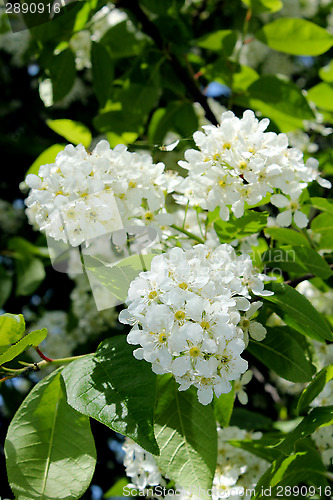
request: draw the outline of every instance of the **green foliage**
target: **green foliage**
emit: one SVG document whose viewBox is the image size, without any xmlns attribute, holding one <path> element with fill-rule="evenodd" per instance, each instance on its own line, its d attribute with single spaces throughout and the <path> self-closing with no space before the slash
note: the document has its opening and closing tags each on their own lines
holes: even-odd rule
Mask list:
<svg viewBox="0 0 333 500">
<path fill-rule="evenodd" d="M 234 387 L 228 394 L 222 394 L 218 399 L 215 395 L 214 400 L 214 411 L 215 417 L 217 421 L 221 427 L 226 427 L 229 425 L 234 406 L 234 402 L 235 398 Z"/>
<path fill-rule="evenodd" d="M 268 287 L 275 294 L 264 298 L 270 302 L 273 309 L 284 321 L 288 325 L 304 335 L 322 342 L 326 339 L 332 341 L 333 335 L 328 325 L 320 314 L 305 297 L 291 287 L 286 284 L 277 283 L 273 283 Z"/>
<path fill-rule="evenodd" d="M 61 383 L 61 373 L 57 370 L 36 385 L 29 394 L 15 415 L 10 425 L 6 439 L 5 448 L 8 478 L 12 489 L 17 498 L 42 499 L 60 498 L 70 500 L 79 498 L 89 485 L 94 471 L 96 460 L 96 452 L 88 418 L 72 409 L 66 402 L 66 396 Z"/>
<path fill-rule="evenodd" d="M 101 41 L 101 42 L 107 49 L 112 59 L 113 58 L 118 58 L 129 57 L 133 56 L 138 55 L 141 49 L 144 42 L 141 40 L 137 39 L 135 35 L 129 30 L 127 22 L 124 21 L 112 27 L 106 32 Z"/>
<path fill-rule="evenodd" d="M 312 409 L 310 413 L 305 417 L 302 420 L 297 427 L 284 438 L 278 446 L 278 449 L 282 451 L 286 455 L 290 454 L 296 450 L 296 445 L 299 440 L 305 438 L 314 432 L 318 427 L 331 425 L 333 421 L 333 406 L 325 406 L 327 407 L 316 408 Z"/>
<path fill-rule="evenodd" d="M 268 227 L 265 230 L 265 234 L 268 234 L 271 238 L 276 240 L 281 243 L 285 244 L 298 245 L 309 245 L 309 243 L 305 236 L 301 233 L 291 229 L 286 228 Z"/>
<path fill-rule="evenodd" d="M 223 221 L 218 217 L 219 209 L 216 209 L 215 211 L 209 214 L 210 221 L 214 222 L 214 228 L 218 236 L 221 243 L 228 243 L 238 238 L 242 238 L 258 232 L 266 226 L 268 214 L 263 212 L 247 211 L 244 216 L 238 219 L 233 214 L 228 222 Z"/>
<path fill-rule="evenodd" d="M 283 132 L 287 132 L 296 128 L 303 128 L 303 120 L 310 120 L 314 119 L 314 115 L 306 99 L 299 88 L 294 84 L 283 79 L 277 76 L 269 75 L 264 75 L 252 83 L 247 89 L 245 95 L 238 96 L 234 101 L 243 106 L 260 111 L 263 115 L 269 117 L 279 128 Z"/>
<path fill-rule="evenodd" d="M 290 245 L 280 248 L 270 249 L 262 255 L 262 261 L 271 268 L 279 268 L 286 271 L 300 275 L 311 273 L 325 280 L 332 276 L 332 270 L 325 260 L 314 250 L 310 247 L 306 246 L 288 246 Z"/>
<path fill-rule="evenodd" d="M 5 351 L 0 354 L 0 365 L 4 364 L 12 360 L 28 349 L 33 346 L 37 346 L 47 337 L 47 331 L 44 327 L 43 329 L 34 331 L 29 333 L 16 343 L 12 346 L 8 347 Z"/>
<path fill-rule="evenodd" d="M 85 257 L 85 267 L 88 273 L 92 275 L 96 279 L 119 300 L 125 301 L 127 297 L 130 284 L 139 274 L 141 272 L 150 268 L 151 262 L 155 255 L 153 254 L 138 255 L 132 255 L 123 259 L 119 262 L 111 266 L 107 265 L 100 260 L 96 258 L 88 256 Z"/>
<path fill-rule="evenodd" d="M 264 364 L 285 379 L 294 382 L 309 382 L 312 376 L 315 371 L 315 367 L 309 362 L 305 355 L 303 348 L 294 337 L 293 330 L 287 327 L 269 327 L 265 339 L 259 342 L 251 339 L 248 348 L 249 352 L 252 354 Z"/>
<path fill-rule="evenodd" d="M 333 364 L 323 368 L 313 379 L 309 385 L 305 388 L 300 397 L 297 404 L 297 410 L 299 414 L 304 412 L 310 404 L 321 392 L 329 381 L 333 379 Z"/>
<path fill-rule="evenodd" d="M 92 68 L 94 89 L 99 102 L 101 109 L 105 105 L 111 94 L 112 87 L 112 83 L 114 72 L 113 64 L 110 56 L 106 48 L 101 44 L 94 42 L 92 43 L 91 52 Z"/>
<path fill-rule="evenodd" d="M 0 315 L 0 346 L 6 346 L 14 343 L 21 339 L 24 334 L 25 330 L 25 322 L 24 318 L 22 314 L 17 315 L 8 313 Z"/>
<path fill-rule="evenodd" d="M 66 119 L 60 119 L 56 120 L 47 120 L 47 125 L 55 132 L 63 137 L 68 141 L 76 145 L 80 143 L 87 148 L 88 148 L 91 142 L 92 138 L 91 134 L 89 130 L 86 126 L 81 123 L 72 120 Z"/>
<path fill-rule="evenodd" d="M 280 18 L 266 25 L 256 33 L 256 38 L 275 50 L 289 54 L 300 55 L 314 56 L 325 53 L 333 44 L 333 37 L 329 32 L 312 22 L 304 19 L 294 18 Z"/>
<path fill-rule="evenodd" d="M 203 406 L 198 402 L 195 389 L 182 392 L 178 391 L 175 381 L 166 374 L 158 380 L 157 403 L 155 414 L 155 433 L 159 448 L 164 451 L 157 459 L 157 463 L 176 484 L 180 482 L 184 488 L 194 488 L 198 491 L 202 488 L 202 498 L 209 498 L 204 492 L 211 488 L 216 466 L 216 460 L 217 438 L 215 417 L 211 406 Z"/>
<path fill-rule="evenodd" d="M 58 153 L 64 150 L 65 146 L 66 145 L 58 144 L 54 144 L 41 153 L 36 159 L 30 167 L 25 175 L 32 174 L 38 175 L 39 167 L 46 164 L 54 162 Z"/>
<path fill-rule="evenodd" d="M 330 61 L 330 62 L 319 70 L 319 75 L 322 80 L 326 82 L 331 83 L 333 82 L 333 60 Z"/>
<path fill-rule="evenodd" d="M 251 10 L 253 13 L 258 14 L 269 12 L 273 13 L 274 12 L 278 12 L 283 6 L 283 4 L 281 0 L 242 0 L 244 4 L 248 6 Z"/>
<path fill-rule="evenodd" d="M 96 353 L 74 361 L 62 371 L 62 376 L 65 382 L 68 403 L 76 410 L 101 422 L 116 431 L 130 437 L 150 453 L 159 454 L 159 449 L 154 436 L 153 421 L 153 415 L 155 400 L 155 390 L 156 378 L 147 362 L 136 360 L 133 355 L 133 349 L 126 341 L 125 336 L 116 336 L 102 343 Z"/>
<path fill-rule="evenodd" d="M 329 213 L 325 212 L 321 214 L 314 218 L 311 224 L 311 229 L 319 238 L 318 245 L 318 249 L 328 249 L 333 247 L 333 216 Z"/>
<path fill-rule="evenodd" d="M 317 107 L 328 111 L 333 111 L 333 87 L 330 83 L 322 82 L 312 87 L 308 92 L 308 99 L 316 104 Z"/>
<path fill-rule="evenodd" d="M 75 60 L 73 52 L 68 48 L 52 59 L 48 67 L 49 72 L 52 83 L 53 93 L 53 102 L 57 102 L 64 98 L 72 88 L 74 84 L 76 72 L 75 67 Z"/>
<path fill-rule="evenodd" d="M 257 412 L 251 411 L 245 408 L 235 407 L 233 411 L 230 423 L 231 426 L 237 426 L 243 429 L 251 431 L 256 430 L 267 430 L 271 428 L 272 422 L 270 418 L 261 413 Z"/>
<path fill-rule="evenodd" d="M 196 45 L 202 48 L 214 51 L 223 52 L 227 56 L 231 55 L 237 40 L 237 32 L 230 30 L 218 30 L 218 31 L 207 33 L 209 34 L 204 35 L 199 39 L 195 41 L 195 45 Z"/>
<path fill-rule="evenodd" d="M 293 487 L 301 484 L 305 484 L 326 487 L 325 477 L 326 469 L 322 462 L 320 455 L 314 448 L 307 451 L 301 451 L 288 457 L 281 457 L 274 461 L 271 466 L 261 478 L 257 485 L 255 499 L 260 498 L 264 498 L 268 495 L 276 495 L 278 491 L 281 493 L 285 487 Z M 289 490 L 284 490 L 288 493 Z"/>
</svg>

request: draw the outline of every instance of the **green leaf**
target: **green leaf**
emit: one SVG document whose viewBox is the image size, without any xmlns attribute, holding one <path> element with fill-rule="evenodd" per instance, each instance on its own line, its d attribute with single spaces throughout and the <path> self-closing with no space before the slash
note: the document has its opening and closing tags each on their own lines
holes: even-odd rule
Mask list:
<svg viewBox="0 0 333 500">
<path fill-rule="evenodd" d="M 46 122 L 49 128 L 66 139 L 68 141 L 76 145 L 80 143 L 87 148 L 88 148 L 91 142 L 92 138 L 91 134 L 88 128 L 84 125 L 82 123 L 67 119 L 59 119 L 57 120 L 47 120 Z"/>
<path fill-rule="evenodd" d="M 253 82 L 248 88 L 244 96 L 237 96 L 234 101 L 243 106 L 258 110 L 265 116 L 273 120 L 280 129 L 285 132 L 298 128 L 303 128 L 303 120 L 314 120 L 314 115 L 306 99 L 298 86 L 277 76 L 271 75 L 264 75 Z"/>
<path fill-rule="evenodd" d="M 162 452 L 160 456 L 156 459 L 159 466 L 167 475 L 171 479 L 186 489 L 192 488 L 197 490 L 202 489 L 200 497 L 204 499 L 209 498 L 204 492 L 211 488 L 216 466 L 217 452 L 217 436 L 215 416 L 211 405 L 203 406 L 198 402 L 196 391 L 192 388 L 186 391 L 179 392 L 173 378 L 167 375 L 159 378 L 156 410 L 155 415 L 155 427 L 156 439 Z"/>
<path fill-rule="evenodd" d="M 264 415 L 260 413 L 254 412 L 244 408 L 235 407 L 232 414 L 230 422 L 230 426 L 236 426 L 250 431 L 257 430 L 265 430 L 270 429 L 272 425 L 271 419 Z"/>
<path fill-rule="evenodd" d="M 319 249 L 333 249 L 333 216 L 329 213 L 323 213 L 316 216 L 313 220 L 311 224 L 311 230 L 315 233 L 317 233 L 321 235 L 318 245 Z"/>
<path fill-rule="evenodd" d="M 278 450 L 274 449 L 273 447 L 276 443 L 280 441 L 280 435 L 271 435 L 265 434 L 261 439 L 257 440 L 232 440 L 228 443 L 234 446 L 245 450 L 269 462 L 272 462 L 276 459 L 280 457 L 282 453 Z"/>
<path fill-rule="evenodd" d="M 307 238 L 301 233 L 291 229 L 283 228 L 268 227 L 263 231 L 267 234 L 272 238 L 282 243 L 294 245 L 309 245 Z"/>
<path fill-rule="evenodd" d="M 321 68 L 320 67 L 319 74 L 320 78 L 324 81 L 328 82 L 329 83 L 333 83 L 333 59 L 331 59 L 331 61 L 325 66 Z"/>
<path fill-rule="evenodd" d="M 128 86 L 122 89 L 119 95 L 119 99 L 122 104 L 122 109 L 125 114 L 146 115 L 156 106 L 160 93 L 160 88 L 150 80 L 143 84 L 133 82 L 129 82 Z"/>
<path fill-rule="evenodd" d="M 295 451 L 296 444 L 299 440 L 304 438 L 310 435 L 318 428 L 322 426 L 327 426 L 332 425 L 333 421 L 333 406 L 325 406 L 327 407 L 316 408 L 312 409 L 309 414 L 305 417 L 293 431 L 287 434 L 287 435 L 277 447 L 281 451 L 286 455 L 288 455 Z"/>
<path fill-rule="evenodd" d="M 256 38 L 270 47 L 275 50 L 289 54 L 305 56 L 316 56 L 325 53 L 333 44 L 333 37 L 329 32 L 317 25 L 307 20 L 299 18 L 279 18 L 270 23 L 266 24 L 262 29 L 255 33 Z"/>
<path fill-rule="evenodd" d="M 326 280 L 333 274 L 331 268 L 327 263 L 315 250 L 308 246 L 289 246 L 282 248 L 278 248 L 268 249 L 262 256 L 263 263 L 272 268 L 279 269 L 300 275 L 311 273 L 320 278 Z"/>
<path fill-rule="evenodd" d="M 299 275 L 307 274 L 307 270 L 304 266 L 302 262 L 296 261 L 296 253 L 293 246 L 287 249 L 281 248 L 275 248 L 269 249 L 262 254 L 262 262 L 266 265 L 264 266 L 272 269 L 285 271 L 295 273 Z"/>
<path fill-rule="evenodd" d="M 49 258 L 49 251 L 47 247 L 40 247 L 35 245 L 24 238 L 17 236 L 10 239 L 8 243 L 8 248 L 13 251 L 25 256 L 25 257 L 30 256 L 36 255 L 42 257 Z"/>
<path fill-rule="evenodd" d="M 259 342 L 251 339 L 248 346 L 248 351 L 258 359 L 266 366 L 277 373 L 281 377 L 287 380 L 297 383 L 302 383 L 310 381 L 316 368 L 307 360 L 302 347 L 293 337 L 293 331 L 287 327 L 268 327 L 266 338 Z"/>
<path fill-rule="evenodd" d="M 131 438 L 146 450 L 154 454 L 159 454 L 159 449 L 154 436 L 153 421 L 153 415 L 155 400 L 155 393 L 156 375 L 152 372 L 150 364 L 144 361 L 133 358 L 133 347 L 128 344 L 124 335 L 111 338 L 102 343 L 96 353 L 74 361 L 63 370 L 62 374 L 66 387 L 68 403 L 78 411 L 99 421 L 116 431 Z"/>
<path fill-rule="evenodd" d="M 107 499 L 114 497 L 123 497 L 123 493 L 124 493 L 123 489 L 128 485 L 129 481 L 125 478 L 121 478 L 105 493 L 104 494 L 104 498 Z"/>
<path fill-rule="evenodd" d="M 325 479 L 326 469 L 319 454 L 316 450 L 312 449 L 308 452 L 304 451 L 299 452 L 288 457 L 281 457 L 274 461 L 271 466 L 260 479 L 257 484 L 254 499 L 274 497 L 279 493 L 283 495 L 284 487 L 291 487 L 303 484 L 307 484 L 314 485 L 318 487 L 326 485 Z M 289 498 L 285 494 L 282 498 Z M 278 486 L 280 487 L 278 491 Z"/>
<path fill-rule="evenodd" d="M 118 108 L 113 110 L 107 111 L 101 113 L 94 118 L 93 123 L 97 130 L 102 133 L 106 133 L 111 132 L 116 135 L 121 136 L 129 133 L 134 134 L 134 140 L 141 133 L 142 129 L 142 120 L 140 115 L 135 114 L 129 115 Z M 111 143 L 110 141 L 111 147 L 113 147 Z M 121 106 L 119 102 L 120 108 Z"/>
<path fill-rule="evenodd" d="M 297 406 L 297 410 L 298 414 L 302 413 L 310 404 L 324 388 L 329 381 L 333 379 L 333 364 L 329 365 L 330 366 L 325 367 L 317 374 L 309 385 L 305 389 L 302 393 L 298 401 Z"/>
<path fill-rule="evenodd" d="M 135 35 L 129 30 L 127 21 L 125 20 L 110 28 L 104 35 L 101 40 L 101 42 L 107 49 L 109 53 L 112 58 L 118 58 L 129 57 L 138 55 L 141 49 L 143 44 L 143 40 L 137 39 Z"/>
<path fill-rule="evenodd" d="M 266 286 L 266 289 L 273 291 L 275 295 L 264 297 L 265 300 L 270 302 L 274 310 L 282 319 L 288 325 L 304 335 L 322 342 L 326 339 L 332 341 L 333 335 L 328 325 L 320 314 L 304 296 L 288 285 L 283 283 L 272 283 Z"/>
<path fill-rule="evenodd" d="M 236 239 L 245 237 L 261 231 L 265 226 L 266 228 L 268 214 L 264 212 L 247 211 L 242 217 L 238 219 L 232 214 L 228 222 L 223 221 L 220 219 L 214 220 L 219 209 L 217 211 L 211 212 L 209 215 L 211 221 L 215 220 L 214 224 L 214 228 L 218 236 L 221 243 L 228 243 Z"/>
<path fill-rule="evenodd" d="M 100 107 L 104 107 L 111 94 L 112 87 L 113 81 L 114 70 L 112 61 L 108 52 L 104 46 L 100 43 L 92 42 L 91 50 L 91 54 L 92 72 L 94 89 L 100 105 Z"/>
<path fill-rule="evenodd" d="M 74 55 L 69 48 L 62 52 L 58 55 L 51 58 L 50 61 L 49 70 L 52 82 L 53 90 L 53 101 L 56 102 L 62 99 L 69 93 L 73 86 L 75 79 L 76 74 L 75 61 Z"/>
<path fill-rule="evenodd" d="M 230 30 L 219 30 L 210 32 L 202 36 L 198 39 L 194 41 L 195 46 L 214 51 L 224 52 L 226 56 L 230 56 L 233 50 L 237 40 L 237 32 Z"/>
<path fill-rule="evenodd" d="M 89 419 L 74 410 L 67 404 L 65 394 L 61 382 L 60 371 L 58 370 L 42 380 L 33 388 L 16 413 L 8 429 L 5 445 L 8 479 L 16 498 L 37 500 L 56 499 L 74 500 L 81 497 L 88 487 L 92 478 L 96 461 L 96 454 L 93 437 L 90 430 Z"/>
<path fill-rule="evenodd" d="M 333 111 L 333 85 L 325 82 L 321 82 L 308 90 L 307 94 L 308 100 L 314 102 L 317 107 L 329 111 Z"/>
<path fill-rule="evenodd" d="M 251 84 L 259 78 L 258 74 L 254 69 L 247 66 L 234 64 L 232 73 L 230 69 L 230 60 L 225 56 L 218 59 L 213 63 L 205 66 L 201 68 L 202 73 L 204 74 L 209 81 L 216 81 L 229 87 L 232 88 L 233 92 L 239 92 L 243 93 Z"/>
<path fill-rule="evenodd" d="M 10 295 L 11 294 L 13 281 L 11 273 L 5 269 L 5 267 L 0 264 L 0 308 L 5 304 Z"/>
<path fill-rule="evenodd" d="M 234 387 L 229 393 L 223 394 L 218 398 L 214 395 L 214 413 L 217 420 L 221 427 L 228 427 L 231 417 L 234 405 L 235 396 Z"/>
<path fill-rule="evenodd" d="M 47 334 L 47 328 L 42 328 L 44 329 L 34 331 L 29 333 L 20 340 L 17 343 L 10 347 L 4 352 L 0 356 L 0 366 L 12 360 L 28 349 L 33 346 L 37 346 L 46 338 Z"/>
<path fill-rule="evenodd" d="M 279 11 L 283 6 L 283 4 L 281 0 L 242 0 L 244 4 L 251 8 L 251 11 L 255 14 L 259 14 L 267 12 L 273 13 Z"/>
<path fill-rule="evenodd" d="M 19 296 L 28 296 L 32 294 L 39 286 L 46 276 L 44 266 L 40 259 L 27 256 L 21 255 L 15 259 L 16 271 L 17 276 L 16 295 Z"/>
<path fill-rule="evenodd" d="M 55 159 L 59 152 L 63 151 L 65 147 L 65 145 L 59 144 L 55 144 L 48 148 L 40 154 L 30 167 L 26 173 L 26 175 L 31 174 L 39 175 L 38 174 L 40 165 L 46 165 L 44 164 L 54 163 Z"/>
<path fill-rule="evenodd" d="M 105 264 L 100 260 L 96 258 L 88 256 L 84 256 L 85 268 L 96 279 L 103 285 L 118 299 L 125 302 L 131 282 L 138 276 L 140 272 L 150 269 L 151 262 L 155 255 L 151 254 L 146 254 L 144 255 L 132 255 L 122 260 L 111 267 Z"/>
<path fill-rule="evenodd" d="M 16 314 L 5 313 L 0 316 L 0 346 L 5 346 L 16 342 L 21 339 L 24 334 L 25 330 L 25 322 L 24 318 L 22 314 L 14 315 Z"/>
<path fill-rule="evenodd" d="M 300 246 L 295 246 L 291 248 L 296 252 L 297 260 L 301 262 L 307 271 L 324 280 L 328 279 L 333 274 L 331 268 L 323 258 L 314 250 L 310 247 Z"/>
<path fill-rule="evenodd" d="M 150 122 L 148 132 L 149 140 L 154 143 L 160 144 L 161 145 L 168 131 L 173 131 L 177 133 L 182 137 L 186 138 L 192 134 L 198 127 L 198 119 L 194 111 L 192 103 L 185 102 L 171 101 L 166 108 L 160 108 L 155 111 Z"/>
<path fill-rule="evenodd" d="M 312 197 L 314 198 L 310 198 L 310 205 L 324 212 L 326 212 L 333 216 L 333 200 L 329 200 L 324 198 L 316 197 Z"/>
</svg>

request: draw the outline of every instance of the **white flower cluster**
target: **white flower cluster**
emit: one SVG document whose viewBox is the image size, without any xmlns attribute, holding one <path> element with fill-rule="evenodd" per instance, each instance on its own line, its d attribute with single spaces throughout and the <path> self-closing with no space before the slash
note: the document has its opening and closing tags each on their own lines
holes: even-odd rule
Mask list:
<svg viewBox="0 0 333 500">
<path fill-rule="evenodd" d="M 233 426 L 222 428 L 218 427 L 218 448 L 217 467 L 213 483 L 212 493 L 212 499 L 227 498 L 246 500 L 251 497 L 245 491 L 255 488 L 260 477 L 269 466 L 268 462 L 246 451 L 231 445 L 228 441 L 235 440 L 259 440 L 262 436 L 262 432 L 250 432 Z M 153 456 L 127 437 L 123 448 L 125 452 L 124 461 L 127 476 L 131 478 L 131 487 L 142 490 L 146 488 L 165 484 L 163 477 L 167 476 L 159 468 Z M 193 493 L 187 492 L 185 488 L 178 486 L 166 495 L 164 499 L 195 500 L 201 500 Z"/>
<path fill-rule="evenodd" d="M 218 446 L 217 467 L 213 483 L 214 498 L 229 498 L 242 500 L 250 498 L 251 495 L 245 494 L 247 490 L 253 489 L 262 475 L 269 466 L 268 462 L 240 448 L 232 446 L 228 441 L 237 440 L 259 440 L 262 436 L 262 432 L 250 432 L 235 426 L 222 428 L 218 427 Z M 234 495 L 236 490 L 239 495 Z"/>
<path fill-rule="evenodd" d="M 189 201 L 193 205 L 211 211 L 219 206 L 221 219 L 227 221 L 230 215 L 230 207 L 236 218 L 243 217 L 245 205 L 253 206 L 262 201 L 267 195 L 272 194 L 270 201 L 274 206 L 286 209 L 277 216 L 277 223 L 282 226 L 290 226 L 293 217 L 297 227 L 305 227 L 308 221 L 307 216 L 299 210 L 299 198 L 303 190 L 311 181 L 316 180 L 324 187 L 331 187 L 329 181 L 319 178 L 318 161 L 310 157 L 305 165 L 303 161 L 303 155 L 300 150 L 288 147 L 288 138 L 286 134 L 277 134 L 265 131 L 269 123 L 269 119 L 264 119 L 259 122 L 251 110 L 246 110 L 240 120 L 230 111 L 223 113 L 220 126 L 203 126 L 204 132 L 196 131 L 193 137 L 199 150 L 190 149 L 185 152 L 185 161 L 179 161 L 180 166 L 188 170 L 188 176 L 182 181 L 177 190 L 183 194 L 174 196 L 179 203 L 185 204 Z"/>
<path fill-rule="evenodd" d="M 312 435 L 314 441 L 318 450 L 321 454 L 324 464 L 329 467 L 333 465 L 333 425 L 323 426 L 316 429 Z"/>
<path fill-rule="evenodd" d="M 41 166 L 39 170 L 39 175 L 29 174 L 25 180 L 31 190 L 26 202 L 29 221 L 55 240 L 67 241 L 73 246 L 123 228 L 123 224 L 127 223 L 141 225 L 149 224 L 158 227 L 158 223 L 168 223 L 170 216 L 163 212 L 165 194 L 162 188 L 164 163 L 153 164 L 150 154 L 130 153 L 124 145 L 119 145 L 112 149 L 107 141 L 101 140 L 90 155 L 82 145 L 75 146 L 69 145 L 57 155 L 55 163 Z"/>
<path fill-rule="evenodd" d="M 126 437 L 123 447 L 125 453 L 124 458 L 124 463 L 126 475 L 131 478 L 132 483 L 128 486 L 142 490 L 149 486 L 153 486 L 162 485 L 164 482 L 162 478 L 162 474 L 152 454 L 146 451 L 132 440 Z"/>
<path fill-rule="evenodd" d="M 152 370 L 157 374 L 172 373 L 180 385 L 179 390 L 186 390 L 192 385 L 196 387 L 199 401 L 205 405 L 211 402 L 214 391 L 217 397 L 232 390 L 230 381 L 238 379 L 247 369 L 247 362 L 239 356 L 245 348 L 250 335 L 259 341 L 265 337 L 266 331 L 262 325 L 251 319 L 263 302 L 250 302 L 252 295 L 269 295 L 273 292 L 265 291 L 263 282 L 267 277 L 255 272 L 250 257 L 245 254 L 238 256 L 230 245 L 223 244 L 212 250 L 200 244 L 186 251 L 177 247 L 153 258 L 150 271 L 140 273 L 130 286 L 126 303 L 130 306 L 119 314 L 119 322 L 134 325 L 127 337 L 128 343 L 141 345 L 134 352 L 135 357 L 152 363 Z"/>
</svg>

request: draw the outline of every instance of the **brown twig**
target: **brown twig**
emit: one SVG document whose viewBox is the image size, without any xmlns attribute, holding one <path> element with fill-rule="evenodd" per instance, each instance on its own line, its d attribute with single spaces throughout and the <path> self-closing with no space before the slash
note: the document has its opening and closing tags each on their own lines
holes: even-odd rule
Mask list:
<svg viewBox="0 0 333 500">
<path fill-rule="evenodd" d="M 309 280 L 315 277 L 316 277 L 316 275 L 311 273 L 309 273 L 297 278 L 290 280 L 285 281 L 284 283 L 294 288 L 300 283 L 304 281 Z M 330 264 L 329 266 L 332 270 L 333 268 L 333 264 Z"/>
</svg>

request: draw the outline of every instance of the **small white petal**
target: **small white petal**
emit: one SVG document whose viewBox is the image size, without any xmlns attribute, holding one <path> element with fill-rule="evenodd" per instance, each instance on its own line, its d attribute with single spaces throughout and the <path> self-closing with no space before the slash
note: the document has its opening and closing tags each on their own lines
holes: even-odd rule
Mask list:
<svg viewBox="0 0 333 500">
<path fill-rule="evenodd" d="M 292 212 L 291 210 L 287 210 L 283 212 L 278 214 L 276 221 L 279 225 L 283 227 L 287 227 L 291 225 L 292 219 Z"/>
<path fill-rule="evenodd" d="M 308 223 L 308 219 L 306 215 L 302 212 L 298 210 L 296 210 L 294 214 L 294 220 L 296 225 L 300 228 L 304 228 L 306 227 Z"/>
</svg>

